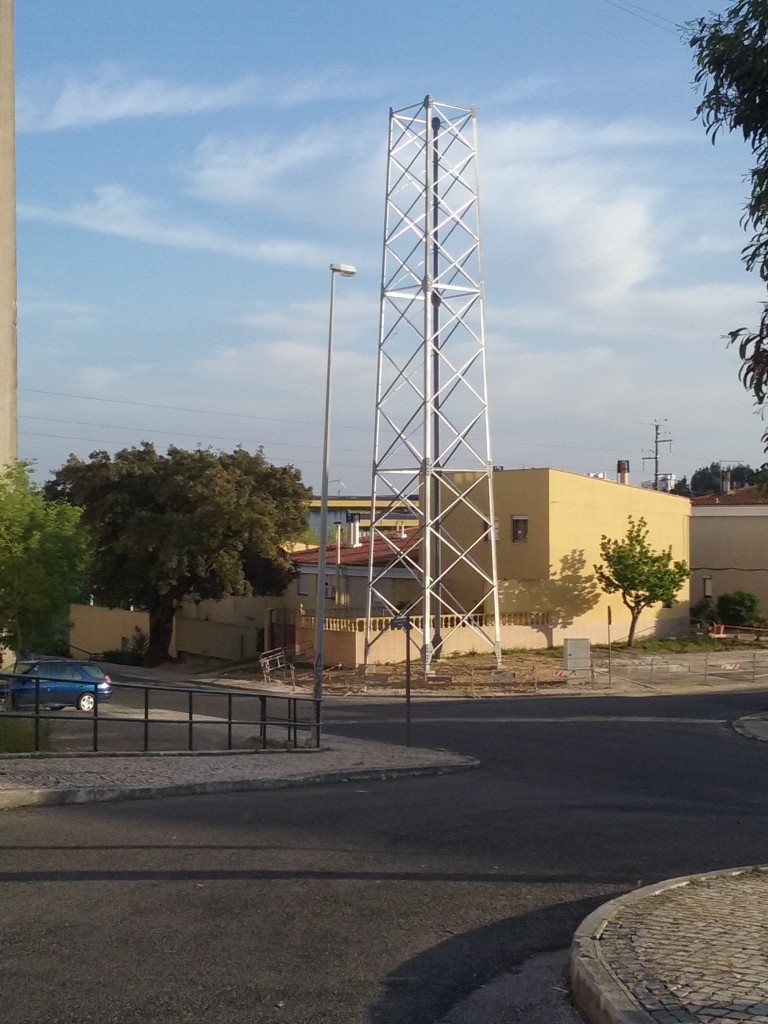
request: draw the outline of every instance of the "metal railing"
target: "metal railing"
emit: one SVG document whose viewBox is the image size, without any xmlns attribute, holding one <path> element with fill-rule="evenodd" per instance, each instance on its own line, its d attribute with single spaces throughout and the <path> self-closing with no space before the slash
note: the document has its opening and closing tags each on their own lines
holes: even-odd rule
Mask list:
<svg viewBox="0 0 768 1024">
<path fill-rule="evenodd" d="M 93 710 L 86 712 L 74 709 L 56 710 L 51 708 L 66 702 L 45 697 L 40 687 L 52 682 L 73 682 L 52 677 L 28 677 L 23 681 L 34 684 L 34 700 L 14 709 L 11 699 L 11 683 L 24 678 L 18 674 L 0 673 L 0 718 L 33 721 L 32 745 L 35 752 L 41 751 L 42 723 L 87 723 L 88 749 L 94 753 L 159 753 L 180 749 L 152 745 L 152 737 L 169 727 L 183 727 L 184 743 L 182 749 L 192 752 L 213 749 L 200 747 L 196 739 L 202 729 L 225 729 L 227 751 L 253 748 L 234 746 L 234 732 L 244 727 L 257 727 L 258 735 L 250 737 L 254 748 L 321 746 L 321 702 L 311 696 L 287 695 L 210 687 L 182 686 L 142 683 L 110 682 L 114 697 L 108 701 L 99 698 L 98 683 L 86 684 L 84 691 L 94 696 Z M 140 705 L 114 714 L 107 710 L 119 691 L 141 693 Z M 159 707 L 153 698 L 163 694 L 172 694 L 184 708 L 178 712 Z M 139 749 L 119 745 L 122 736 L 137 728 L 141 731 Z M 200 714 L 200 705 L 205 702 L 223 704 L 226 712 L 218 715 Z M 247 715 L 248 704 L 258 707 L 257 715 Z M 104 749 L 105 738 L 109 749 Z"/>
<path fill-rule="evenodd" d="M 712 685 L 714 681 L 718 683 L 759 684 L 768 679 L 768 650 L 749 651 L 734 649 L 724 649 L 691 655 L 687 654 L 676 660 L 675 655 L 638 657 L 629 662 L 620 654 L 614 659 L 613 678 L 625 677 L 631 681 L 654 685 L 672 681 L 697 685 Z M 600 674 L 605 674 L 606 668 L 600 668 Z"/>
<path fill-rule="evenodd" d="M 332 610 L 326 616 L 324 622 L 326 632 L 365 632 L 367 619 L 361 609 L 349 608 L 342 611 Z M 552 614 L 548 611 L 519 611 L 500 614 L 500 626 L 545 627 L 552 625 Z M 494 614 L 478 612 L 467 616 L 444 614 L 440 616 L 441 630 L 448 630 L 469 624 L 479 628 L 489 628 L 495 625 Z M 389 629 L 394 613 L 388 609 L 371 616 L 371 627 L 374 631 L 385 632 Z M 313 611 L 303 612 L 300 618 L 300 625 L 307 629 L 315 626 L 315 615 Z M 411 613 L 410 618 L 414 630 L 423 632 L 423 616 Z M 430 621 L 434 624 L 434 615 Z"/>
</svg>

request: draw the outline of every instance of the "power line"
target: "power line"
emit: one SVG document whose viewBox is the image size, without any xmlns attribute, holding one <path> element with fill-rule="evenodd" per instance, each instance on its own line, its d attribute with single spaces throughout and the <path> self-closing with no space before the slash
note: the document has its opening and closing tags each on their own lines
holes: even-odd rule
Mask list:
<svg viewBox="0 0 768 1024">
<path fill-rule="evenodd" d="M 71 398 L 83 401 L 93 401 L 167 411 L 189 412 L 214 416 L 227 416 L 237 418 L 314 427 L 319 427 L 318 421 L 304 421 L 274 417 L 266 417 L 220 410 L 173 406 L 162 403 L 152 403 L 19 387 L 19 391 L 56 397 Z M 143 430 L 153 434 L 163 434 L 171 436 L 195 437 L 202 442 L 227 441 L 236 444 L 260 446 L 280 446 L 311 449 L 320 446 L 283 441 L 259 441 L 237 437 L 191 433 L 187 431 L 148 427 L 144 424 L 140 427 L 72 420 L 58 417 L 43 417 L 25 414 L 20 414 L 20 419 L 129 431 Z M 638 450 L 632 446 L 625 446 L 620 449 L 583 445 L 572 445 L 553 442 L 503 441 L 494 443 L 494 455 L 503 457 L 503 453 L 511 454 L 513 447 L 548 449 L 555 451 L 581 451 L 623 457 Z M 113 445 L 117 443 L 114 439 L 83 437 L 25 431 L 24 435 L 66 440 L 78 440 L 90 443 Z M 672 459 L 696 461 L 708 464 L 711 460 L 708 456 L 677 453 L 669 453 Z M 360 433 L 370 434 L 371 430 L 356 424 L 334 423 L 334 429 L 353 429 Z M 347 454 L 370 455 L 369 449 L 341 448 L 334 446 L 336 451 Z M 357 466 L 353 468 L 371 468 L 368 466 Z"/>
<path fill-rule="evenodd" d="M 235 413 L 230 411 L 210 410 L 199 408 L 172 406 L 166 404 L 141 402 L 98 396 L 84 395 L 20 387 L 19 391 L 30 393 L 81 400 L 148 408 L 162 409 L 170 411 L 188 412 L 196 414 L 226 416 L 237 418 L 278 422 L 283 423 L 287 421 L 283 418 L 259 416 L 252 414 Z M 317 421 L 307 421 L 291 420 L 291 422 L 314 427 L 319 425 Z"/>
<path fill-rule="evenodd" d="M 632 3 L 628 0 L 598 0 L 626 13 L 670 34 L 678 36 L 683 26 L 666 17 L 648 9 Z"/>
<path fill-rule="evenodd" d="M 215 435 L 203 435 L 182 431 L 151 427 L 143 425 L 140 429 L 154 435 L 161 434 L 172 436 L 191 437 L 207 441 L 226 441 L 234 444 L 258 446 L 279 446 L 296 448 L 319 449 L 320 445 L 304 444 L 299 442 L 245 439 L 241 437 L 235 437 Z M 18 419 L 73 425 L 134 432 L 140 428 L 109 423 L 97 423 L 90 421 L 76 421 L 53 417 L 47 417 L 22 414 Z M 336 451 L 354 454 L 368 454 L 364 450 L 357 449 L 335 448 Z M 31 436 L 58 436 L 56 435 L 41 434 Z M 95 439 L 83 438 L 92 442 Z"/>
</svg>

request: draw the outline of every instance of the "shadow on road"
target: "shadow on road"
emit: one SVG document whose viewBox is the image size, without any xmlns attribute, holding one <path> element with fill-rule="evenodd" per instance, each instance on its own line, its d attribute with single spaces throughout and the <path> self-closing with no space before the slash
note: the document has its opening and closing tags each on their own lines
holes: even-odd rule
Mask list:
<svg viewBox="0 0 768 1024">
<path fill-rule="evenodd" d="M 618 891 L 609 895 L 556 904 L 453 936 L 401 964 L 384 979 L 382 996 L 369 1008 L 369 1021 L 374 1024 L 430 1024 L 446 1015 L 453 1006 L 469 994 L 537 953 L 559 950 L 568 946 L 579 923 L 597 906 L 618 895 Z"/>
</svg>

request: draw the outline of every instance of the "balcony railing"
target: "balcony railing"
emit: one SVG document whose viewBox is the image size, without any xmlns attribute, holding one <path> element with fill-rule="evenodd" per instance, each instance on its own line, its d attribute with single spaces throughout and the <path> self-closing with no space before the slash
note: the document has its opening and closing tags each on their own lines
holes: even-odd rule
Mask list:
<svg viewBox="0 0 768 1024">
<path fill-rule="evenodd" d="M 351 609 L 343 613 L 335 613 L 325 614 L 325 629 L 334 632 L 366 632 L 366 615 L 359 609 Z M 500 622 L 501 626 L 546 627 L 551 625 L 551 613 L 547 611 L 522 611 L 501 613 Z M 489 628 L 495 625 L 494 614 L 477 613 L 466 617 L 454 615 L 440 615 L 441 630 L 445 631 L 462 626 L 474 626 L 478 628 Z M 383 632 L 388 629 L 394 613 L 388 612 L 381 612 L 371 616 L 371 629 L 376 632 Z M 312 612 L 301 614 L 301 626 L 305 628 L 314 628 L 315 616 Z M 411 628 L 416 631 L 423 631 L 423 616 L 410 614 Z"/>
</svg>

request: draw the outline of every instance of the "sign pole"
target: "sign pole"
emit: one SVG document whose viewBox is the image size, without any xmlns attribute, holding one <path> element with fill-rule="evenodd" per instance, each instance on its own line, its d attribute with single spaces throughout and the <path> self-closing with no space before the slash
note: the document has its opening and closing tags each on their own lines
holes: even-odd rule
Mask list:
<svg viewBox="0 0 768 1024">
<path fill-rule="evenodd" d="M 608 605 L 607 614 L 608 651 L 608 667 L 609 689 L 612 689 L 612 657 L 611 636 L 612 614 L 611 607 Z"/>
<path fill-rule="evenodd" d="M 390 629 L 403 629 L 405 633 L 406 645 L 405 670 L 405 694 L 406 716 L 406 746 L 411 747 L 411 657 L 410 640 L 411 622 L 409 613 L 401 616 L 392 617 L 390 624 Z"/>
<path fill-rule="evenodd" d="M 405 629 L 406 643 L 405 695 L 406 703 L 406 746 L 411 747 L 411 661 L 410 638 L 410 620 L 407 616 L 408 620 L 408 624 Z"/>
</svg>

